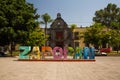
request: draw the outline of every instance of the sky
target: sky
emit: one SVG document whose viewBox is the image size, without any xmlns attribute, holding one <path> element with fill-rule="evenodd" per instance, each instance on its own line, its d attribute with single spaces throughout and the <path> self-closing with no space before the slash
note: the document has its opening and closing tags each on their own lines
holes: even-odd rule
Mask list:
<svg viewBox="0 0 120 80">
<path fill-rule="evenodd" d="M 61 16 L 68 25 L 75 24 L 79 27 L 82 26 L 84 27 L 89 26 L 93 24 L 93 21 L 92 20 L 95 15 L 94 15 L 97 10 L 104 9 L 109 3 L 113 3 L 117 5 L 117 7 L 120 7 L 120 0 L 25 0 L 28 2 L 34 4 L 34 7 L 37 8 L 37 12 L 40 16 L 45 13 L 48 13 L 51 17 L 52 19 L 56 19 L 57 15 L 57 13 L 61 13 Z M 41 18 L 37 19 L 40 21 L 41 21 Z M 44 25 L 39 25 L 42 27 L 44 27 Z M 47 26 L 50 27 L 50 24 Z"/>
</svg>

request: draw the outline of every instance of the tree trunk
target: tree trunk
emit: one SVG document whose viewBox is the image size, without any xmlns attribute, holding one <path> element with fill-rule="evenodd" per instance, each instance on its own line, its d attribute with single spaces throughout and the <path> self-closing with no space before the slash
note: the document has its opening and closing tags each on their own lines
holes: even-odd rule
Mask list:
<svg viewBox="0 0 120 80">
<path fill-rule="evenodd" d="M 119 46 L 117 46 L 117 53 L 118 55 L 119 47 Z"/>
<path fill-rule="evenodd" d="M 10 42 L 10 53 L 12 57 L 13 55 L 13 50 L 15 49 L 15 45 L 14 42 Z"/>
<path fill-rule="evenodd" d="M 45 40 L 46 38 L 47 32 L 47 23 L 45 23 Z M 47 45 L 47 40 L 46 40 L 45 45 L 46 47 Z"/>
<path fill-rule="evenodd" d="M 12 58 L 12 52 L 13 54 L 12 49 L 12 42 L 10 42 L 10 54 Z"/>
</svg>

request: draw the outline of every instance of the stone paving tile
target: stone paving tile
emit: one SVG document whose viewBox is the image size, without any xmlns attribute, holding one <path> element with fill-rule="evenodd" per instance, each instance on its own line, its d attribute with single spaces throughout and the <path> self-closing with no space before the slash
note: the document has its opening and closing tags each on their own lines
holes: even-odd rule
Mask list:
<svg viewBox="0 0 120 80">
<path fill-rule="evenodd" d="M 96 57 L 96 62 L 24 62 L 14 61 L 18 59 L 16 58 L 0 58 L 0 80 L 120 80 L 120 57 Z"/>
</svg>

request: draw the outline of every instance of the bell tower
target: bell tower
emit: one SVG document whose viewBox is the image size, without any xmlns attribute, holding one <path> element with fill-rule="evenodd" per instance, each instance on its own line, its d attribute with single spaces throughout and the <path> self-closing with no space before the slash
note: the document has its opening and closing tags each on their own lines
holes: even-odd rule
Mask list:
<svg viewBox="0 0 120 80">
<path fill-rule="evenodd" d="M 59 13 L 57 13 L 57 18 L 61 18 L 61 14 Z"/>
</svg>

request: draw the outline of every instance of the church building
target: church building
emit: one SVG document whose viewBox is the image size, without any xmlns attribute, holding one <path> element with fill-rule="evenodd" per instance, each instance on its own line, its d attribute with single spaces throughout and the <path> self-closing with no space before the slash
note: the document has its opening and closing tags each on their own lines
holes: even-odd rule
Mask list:
<svg viewBox="0 0 120 80">
<path fill-rule="evenodd" d="M 68 26 L 68 25 L 62 18 L 60 12 L 59 14 L 58 12 L 57 17 L 50 26 L 51 27 L 47 29 L 47 33 L 49 36 L 49 38 L 47 42 L 47 45 L 53 47 L 51 48 L 58 46 L 58 47 L 62 47 L 63 48 L 65 46 L 72 46 L 73 47 L 74 46 L 74 42 L 72 36 L 72 31 Z"/>
</svg>

